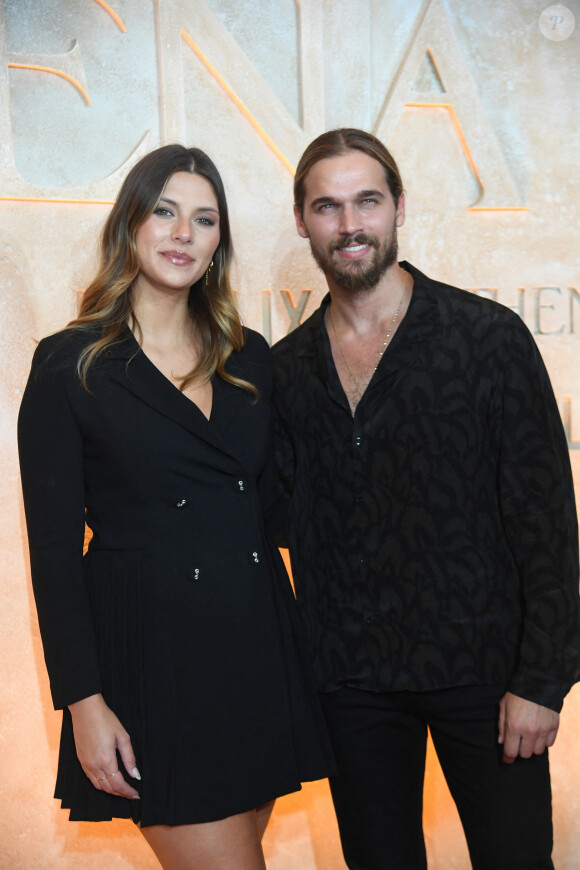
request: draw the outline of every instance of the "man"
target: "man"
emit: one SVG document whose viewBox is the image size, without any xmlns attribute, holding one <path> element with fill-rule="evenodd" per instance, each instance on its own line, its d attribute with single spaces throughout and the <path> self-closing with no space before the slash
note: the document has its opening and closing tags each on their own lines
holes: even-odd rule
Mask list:
<svg viewBox="0 0 580 870">
<path fill-rule="evenodd" d="M 552 869 L 551 800 L 547 749 L 555 740 L 563 698 L 579 674 L 578 536 L 568 450 L 549 380 L 533 339 L 518 316 L 506 307 L 432 280 L 407 263 L 397 263 L 397 229 L 405 220 L 405 197 L 396 162 L 375 136 L 348 128 L 323 134 L 306 149 L 295 176 L 295 224 L 326 277 L 329 293 L 313 316 L 274 347 L 280 470 L 290 498 L 288 537 L 296 590 L 314 648 L 316 673 L 340 773 L 331 783 L 345 857 L 350 870 L 417 870 L 427 867 L 421 820 L 427 726 L 460 814 L 475 870 Z"/>
</svg>

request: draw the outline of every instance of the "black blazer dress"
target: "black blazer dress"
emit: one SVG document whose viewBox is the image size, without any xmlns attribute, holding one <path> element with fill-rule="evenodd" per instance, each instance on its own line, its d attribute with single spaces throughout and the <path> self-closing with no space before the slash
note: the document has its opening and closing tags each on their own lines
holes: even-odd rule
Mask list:
<svg viewBox="0 0 580 870">
<path fill-rule="evenodd" d="M 93 365 L 85 391 L 75 370 L 80 350 L 95 334 L 69 329 L 39 342 L 19 416 L 19 448 L 34 590 L 54 705 L 64 709 L 56 794 L 74 821 L 130 817 L 144 825 L 207 822 L 247 810 L 329 773 L 330 755 L 290 584 L 265 522 L 275 502 L 275 476 L 271 446 L 271 363 L 265 339 L 248 329 L 243 349 L 229 358 L 227 371 L 252 382 L 260 390 L 260 400 L 215 376 L 210 420 L 162 375 L 141 350 L 130 332 Z M 131 737 L 142 781 L 131 781 L 142 797 L 138 802 L 95 790 L 77 760 L 68 705 L 100 691 Z M 84 521 L 94 533 L 83 558 Z"/>
</svg>

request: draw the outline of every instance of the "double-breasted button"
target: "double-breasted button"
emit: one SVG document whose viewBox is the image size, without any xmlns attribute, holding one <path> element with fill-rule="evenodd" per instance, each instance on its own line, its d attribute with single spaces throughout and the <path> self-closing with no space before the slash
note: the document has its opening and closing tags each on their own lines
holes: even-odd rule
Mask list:
<svg viewBox="0 0 580 870">
<path fill-rule="evenodd" d="M 175 507 L 178 508 L 182 508 L 188 505 L 188 501 L 186 498 L 182 498 L 175 502 Z"/>
</svg>

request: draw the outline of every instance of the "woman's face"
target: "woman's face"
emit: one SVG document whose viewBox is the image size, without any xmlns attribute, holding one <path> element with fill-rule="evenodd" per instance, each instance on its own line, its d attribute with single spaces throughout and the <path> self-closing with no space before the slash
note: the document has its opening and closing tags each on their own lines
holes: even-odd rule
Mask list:
<svg viewBox="0 0 580 870">
<path fill-rule="evenodd" d="M 181 291 L 188 294 L 190 287 L 203 276 L 209 265 L 220 240 L 219 217 L 217 198 L 210 183 L 204 177 L 179 170 L 171 176 L 167 182 L 157 207 L 137 231 L 136 244 L 140 268 L 134 287 L 139 294 L 150 293 L 174 294 Z"/>
</svg>

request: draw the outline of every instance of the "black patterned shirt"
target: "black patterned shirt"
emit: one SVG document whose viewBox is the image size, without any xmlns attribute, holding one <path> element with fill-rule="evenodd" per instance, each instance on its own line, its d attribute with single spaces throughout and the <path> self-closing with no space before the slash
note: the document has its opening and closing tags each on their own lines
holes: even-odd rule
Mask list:
<svg viewBox="0 0 580 870">
<path fill-rule="evenodd" d="M 334 364 L 323 317 L 330 298 L 302 325 L 274 346 L 277 445 L 282 482 L 290 498 L 287 535 L 297 596 L 313 644 L 318 685 L 323 692 L 344 685 L 376 691 L 427 691 L 465 685 L 498 684 L 525 698 L 559 710 L 565 693 L 579 676 L 578 532 L 568 448 L 549 379 L 534 341 L 521 319 L 506 307 L 430 279 L 405 262 L 415 281 L 411 304 L 353 416 Z"/>
</svg>

